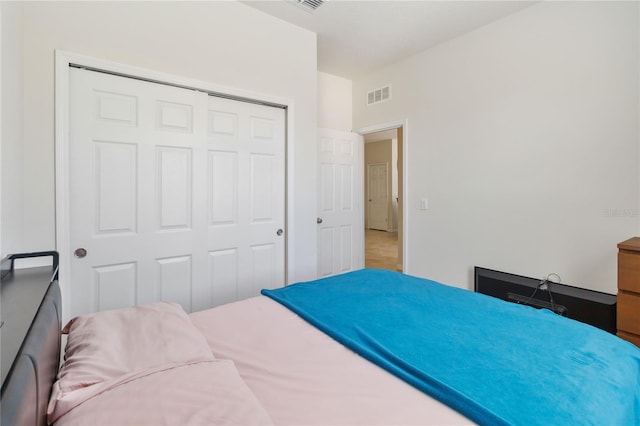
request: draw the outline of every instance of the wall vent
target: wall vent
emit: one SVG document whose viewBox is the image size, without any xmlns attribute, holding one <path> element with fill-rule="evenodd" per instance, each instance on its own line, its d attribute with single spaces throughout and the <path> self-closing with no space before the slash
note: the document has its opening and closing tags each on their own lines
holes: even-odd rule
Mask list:
<svg viewBox="0 0 640 426">
<path fill-rule="evenodd" d="M 391 86 L 389 85 L 381 88 L 370 91 L 367 94 L 367 105 L 370 105 L 382 102 L 391 99 Z"/>
<path fill-rule="evenodd" d="M 310 13 L 314 13 L 320 6 L 324 4 L 326 0 L 289 0 L 291 1 L 298 6 L 303 9 Z"/>
</svg>

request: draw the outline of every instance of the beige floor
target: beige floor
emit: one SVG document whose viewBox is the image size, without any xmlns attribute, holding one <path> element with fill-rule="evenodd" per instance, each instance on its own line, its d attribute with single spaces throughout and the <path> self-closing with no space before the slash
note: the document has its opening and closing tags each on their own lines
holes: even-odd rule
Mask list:
<svg viewBox="0 0 640 426">
<path fill-rule="evenodd" d="M 398 260 L 398 234 L 396 233 L 373 230 L 365 229 L 365 267 L 395 270 L 397 270 Z"/>
</svg>

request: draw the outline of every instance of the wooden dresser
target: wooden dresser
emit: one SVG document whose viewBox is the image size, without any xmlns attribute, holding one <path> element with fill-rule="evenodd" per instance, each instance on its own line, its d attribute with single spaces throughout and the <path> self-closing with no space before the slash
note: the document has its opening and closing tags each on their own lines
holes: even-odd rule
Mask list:
<svg viewBox="0 0 640 426">
<path fill-rule="evenodd" d="M 634 237 L 618 244 L 618 284 L 617 307 L 617 335 L 622 338 L 635 344 L 640 347 L 640 237 Z"/>
</svg>

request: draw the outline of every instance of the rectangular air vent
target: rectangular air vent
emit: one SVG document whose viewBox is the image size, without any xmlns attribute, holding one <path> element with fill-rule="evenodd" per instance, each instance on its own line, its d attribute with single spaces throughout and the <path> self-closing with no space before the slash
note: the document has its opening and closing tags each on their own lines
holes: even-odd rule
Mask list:
<svg viewBox="0 0 640 426">
<path fill-rule="evenodd" d="M 326 0 L 290 0 L 301 8 L 311 13 L 315 12 Z"/>
<path fill-rule="evenodd" d="M 371 105 L 391 99 L 391 86 L 389 85 L 384 87 L 367 92 L 367 105 Z"/>
</svg>

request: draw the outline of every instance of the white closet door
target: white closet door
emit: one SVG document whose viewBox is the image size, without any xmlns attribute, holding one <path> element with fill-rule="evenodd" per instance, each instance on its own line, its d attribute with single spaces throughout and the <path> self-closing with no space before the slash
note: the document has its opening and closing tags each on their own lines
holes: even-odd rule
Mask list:
<svg viewBox="0 0 640 426">
<path fill-rule="evenodd" d="M 209 272 L 212 280 L 220 284 L 214 287 L 214 299 L 220 304 L 257 295 L 262 288 L 276 288 L 284 285 L 285 251 L 284 220 L 285 213 L 284 110 L 209 96 L 208 107 L 207 161 L 208 165 L 207 207 Z"/>
<path fill-rule="evenodd" d="M 273 238 L 259 247 L 272 245 L 271 257 L 238 257 L 234 265 L 225 258 L 221 268 L 222 253 L 241 253 L 252 249 L 238 244 L 257 244 L 247 236 L 254 232 L 250 222 L 239 222 L 232 233 L 246 235 L 235 240 L 226 239 L 224 247 L 218 242 L 220 225 L 216 218 L 223 204 L 218 197 L 222 194 L 235 194 L 235 211 L 239 213 L 254 205 L 253 187 L 240 185 L 243 177 L 221 172 L 229 163 L 217 164 L 211 135 L 215 133 L 216 111 L 206 93 L 73 68 L 70 72 L 69 186 L 70 242 L 75 254 L 71 261 L 70 282 L 70 315 L 162 300 L 178 302 L 189 312 L 256 294 L 265 283 L 272 287 L 284 284 L 284 237 Z M 276 203 L 284 204 L 284 183 L 271 175 L 284 174 L 284 164 L 274 162 L 269 178 L 278 188 L 269 188 L 281 198 L 271 200 L 274 204 L 269 221 L 275 237 L 277 228 L 284 226 L 284 214 L 275 207 Z M 241 116 L 249 104 L 236 101 L 223 101 L 229 105 L 225 117 Z M 253 159 L 246 144 L 237 154 L 237 172 L 241 174 L 245 163 Z M 243 268 L 271 275 L 269 280 L 258 280 L 256 274 L 247 279 L 238 272 Z M 284 132 L 284 111 L 256 105 L 279 117 L 280 135 Z M 251 122 L 238 119 L 237 126 L 250 136 Z M 274 157 L 284 157 L 284 136 L 276 143 L 278 152 Z"/>
<path fill-rule="evenodd" d="M 354 270 L 364 267 L 364 232 L 362 204 L 363 196 L 363 183 L 357 179 L 362 178 L 363 156 L 363 138 L 358 134 L 330 129 L 319 129 L 318 148 L 319 165 L 318 170 L 318 277 L 324 277 Z"/>
</svg>

